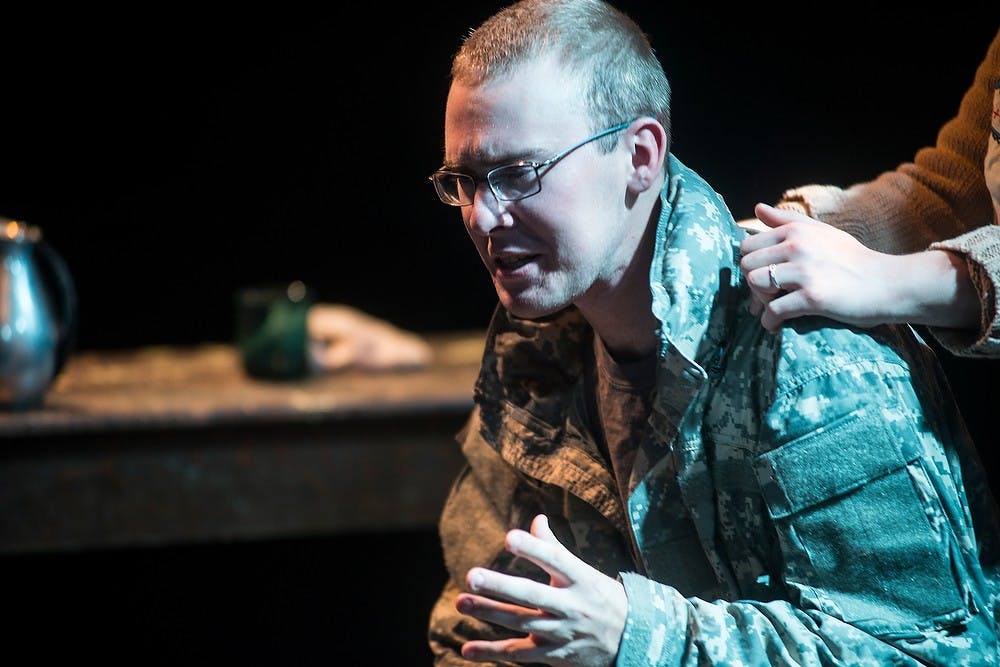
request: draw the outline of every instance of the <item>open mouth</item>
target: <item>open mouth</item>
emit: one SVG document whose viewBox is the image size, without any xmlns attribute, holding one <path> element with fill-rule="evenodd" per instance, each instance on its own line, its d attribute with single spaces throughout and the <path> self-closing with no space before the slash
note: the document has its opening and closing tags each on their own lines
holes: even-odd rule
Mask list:
<svg viewBox="0 0 1000 667">
<path fill-rule="evenodd" d="M 509 256 L 496 257 L 494 261 L 497 267 L 504 271 L 513 271 L 527 264 L 537 257 L 539 255 L 511 255 Z"/>
</svg>

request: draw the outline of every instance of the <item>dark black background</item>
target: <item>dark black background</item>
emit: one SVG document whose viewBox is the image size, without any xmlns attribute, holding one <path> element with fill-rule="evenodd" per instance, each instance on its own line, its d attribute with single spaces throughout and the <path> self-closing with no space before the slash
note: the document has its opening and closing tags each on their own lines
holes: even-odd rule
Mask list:
<svg viewBox="0 0 1000 667">
<path fill-rule="evenodd" d="M 3 10 L 0 68 L 0 214 L 36 223 L 70 266 L 80 295 L 79 349 L 230 340 L 233 291 L 243 284 L 303 279 L 326 300 L 347 302 L 408 328 L 423 331 L 485 327 L 496 297 L 454 211 L 439 205 L 424 177 L 439 164 L 448 62 L 462 35 L 499 6 L 493 3 L 420 3 L 391 11 L 377 2 L 302 12 L 293 7 L 225 12 L 184 5 L 119 9 Z M 774 201 L 785 187 L 813 181 L 841 185 L 867 179 L 911 157 L 955 111 L 998 25 L 999 16 L 953 3 L 925 12 L 838 4 L 808 18 L 775 7 L 724 12 L 709 5 L 620 2 L 650 34 L 674 87 L 674 153 L 713 184 L 738 218 L 749 216 L 754 201 Z M 96 658 L 170 664 L 211 656 L 232 664 L 428 664 L 423 626 L 443 575 L 434 531 L 386 535 L 354 535 L 275 542 L 1 558 L 8 607 L 21 618 L 12 635 L 43 658 L 54 650 Z M 986 435 L 987 388 L 995 384 L 995 364 L 945 359 L 984 453 L 995 445 Z"/>
<path fill-rule="evenodd" d="M 231 339 L 235 288 L 253 282 L 305 280 L 325 299 L 348 302 L 412 329 L 427 330 L 484 326 L 496 297 L 455 212 L 437 203 L 425 176 L 440 164 L 448 63 L 462 36 L 497 4 L 419 5 L 397 15 L 372 5 L 322 13 L 273 9 L 227 13 L 177 10 L 149 17 L 75 10 L 55 18 L 41 13 L 4 20 L 0 118 L 0 214 L 36 223 L 69 264 L 78 285 L 80 308 L 79 348 L 100 348 Z M 948 6 L 929 13 L 835 14 L 813 22 L 774 9 L 734 14 L 688 7 L 664 8 L 661 3 L 621 3 L 648 29 L 674 88 L 674 152 L 722 192 L 736 217 L 747 217 L 756 200 L 773 201 L 786 186 L 809 182 L 844 184 L 868 178 L 913 156 L 954 113 L 999 21 Z"/>
</svg>

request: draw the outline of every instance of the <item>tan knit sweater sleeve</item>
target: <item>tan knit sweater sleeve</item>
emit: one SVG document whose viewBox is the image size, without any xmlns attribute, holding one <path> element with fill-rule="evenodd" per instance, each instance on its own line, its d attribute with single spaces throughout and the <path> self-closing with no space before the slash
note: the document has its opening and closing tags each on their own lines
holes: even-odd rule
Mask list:
<svg viewBox="0 0 1000 667">
<path fill-rule="evenodd" d="M 932 329 L 932 333 L 947 348 L 958 355 L 1000 357 L 1000 325 L 995 296 L 1000 288 L 1000 233 L 984 174 L 984 161 L 989 137 L 993 97 L 1000 70 L 1000 34 L 999 30 L 975 74 L 974 81 L 962 98 L 957 115 L 946 123 L 939 131 L 935 145 L 918 151 L 913 162 L 904 163 L 870 181 L 843 188 L 827 185 L 808 185 L 786 191 L 777 206 L 797 210 L 849 232 L 871 248 L 887 253 L 904 254 L 934 247 L 956 251 L 966 257 L 973 280 L 980 292 L 983 316 L 981 330 Z"/>
</svg>

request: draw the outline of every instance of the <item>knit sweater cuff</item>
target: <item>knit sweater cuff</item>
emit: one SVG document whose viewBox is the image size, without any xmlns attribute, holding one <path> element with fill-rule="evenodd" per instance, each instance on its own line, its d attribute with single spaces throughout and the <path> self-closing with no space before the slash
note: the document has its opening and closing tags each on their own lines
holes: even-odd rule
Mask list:
<svg viewBox="0 0 1000 667">
<path fill-rule="evenodd" d="M 848 197 L 843 189 L 835 186 L 819 185 L 808 185 L 786 190 L 775 208 L 800 211 L 811 217 L 844 229 L 839 223 L 837 213 L 841 209 Z M 858 229 L 845 229 L 856 236 L 860 229 L 859 225 L 852 225 Z"/>
<path fill-rule="evenodd" d="M 805 201 L 793 200 L 782 200 L 775 205 L 775 208 L 783 210 L 796 212 L 811 217 L 810 209 L 808 205 Z"/>
<path fill-rule="evenodd" d="M 1000 355 L 1000 319 L 996 308 L 997 282 L 1000 277 L 1000 234 L 993 225 L 976 229 L 952 239 L 931 244 L 930 248 L 950 251 L 964 256 L 973 285 L 979 295 L 981 318 L 979 330 L 963 330 L 931 327 L 931 332 L 946 349 L 959 356 L 987 356 L 994 357 Z"/>
<path fill-rule="evenodd" d="M 875 240 L 872 235 L 874 229 L 869 220 L 860 219 L 856 216 L 845 214 L 845 211 L 851 210 L 851 197 L 846 190 L 836 186 L 815 184 L 797 187 L 784 192 L 776 208 L 796 210 L 804 213 L 810 217 L 828 224 L 849 234 L 868 247 L 875 247 Z"/>
</svg>

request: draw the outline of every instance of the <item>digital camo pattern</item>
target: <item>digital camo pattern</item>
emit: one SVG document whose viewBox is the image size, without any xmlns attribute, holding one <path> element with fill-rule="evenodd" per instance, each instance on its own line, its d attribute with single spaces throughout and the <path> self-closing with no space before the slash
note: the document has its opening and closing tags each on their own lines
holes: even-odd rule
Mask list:
<svg viewBox="0 0 1000 667">
<path fill-rule="evenodd" d="M 457 613 L 452 602 L 468 568 L 478 564 L 545 579 L 523 563 L 511 561 L 502 548 L 505 530 L 527 527 L 535 513 L 546 512 L 558 537 L 585 560 L 612 577 L 620 573 L 629 597 L 629 615 L 618 658 L 618 665 L 998 665 L 995 607 L 998 562 L 996 506 L 942 376 L 927 348 L 905 326 L 860 330 L 809 318 L 772 336 L 750 315 L 737 266 L 740 233 L 721 199 L 696 175 L 671 156 L 651 276 L 654 312 L 662 323 L 662 349 L 654 407 L 636 459 L 628 501 L 624 504 L 581 416 L 580 362 L 593 334 L 574 309 L 539 323 L 517 320 L 498 309 L 492 324 L 476 393 L 477 407 L 461 440 L 469 465 L 454 485 L 441 518 L 442 541 L 451 578 L 431 616 L 430 639 L 438 665 L 466 664 L 457 652 L 464 639 L 505 634 Z"/>
</svg>

